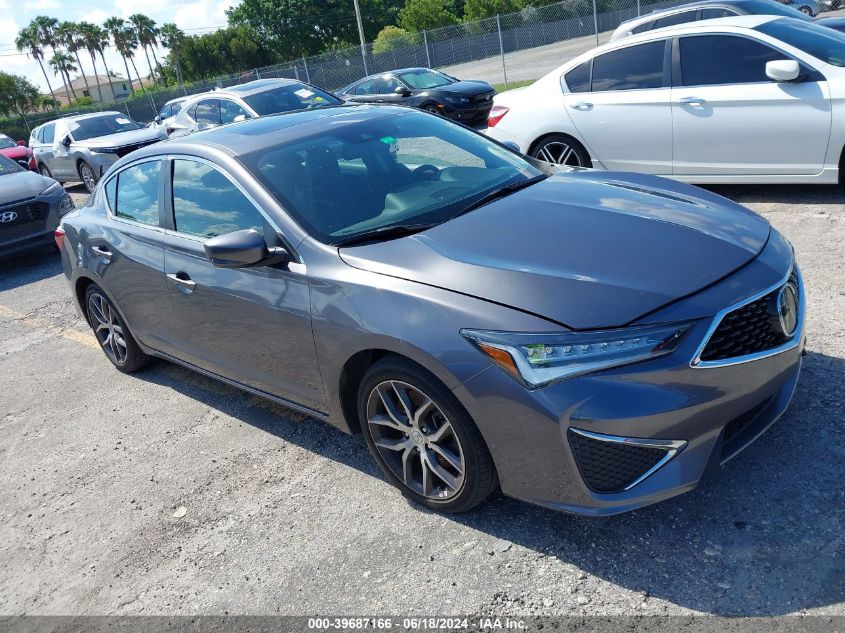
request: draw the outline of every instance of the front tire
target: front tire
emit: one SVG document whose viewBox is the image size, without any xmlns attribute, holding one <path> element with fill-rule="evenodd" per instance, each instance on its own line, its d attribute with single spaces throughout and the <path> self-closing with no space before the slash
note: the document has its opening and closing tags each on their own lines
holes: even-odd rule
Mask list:
<svg viewBox="0 0 845 633">
<path fill-rule="evenodd" d="M 530 156 L 537 159 L 554 165 L 574 167 L 592 167 L 590 156 L 582 144 L 570 136 L 562 134 L 550 134 L 536 142 L 530 152 Z"/>
<path fill-rule="evenodd" d="M 53 177 L 51 172 L 49 168 L 44 164 L 40 164 L 38 168 L 39 174 L 45 177 L 51 178 Z"/>
<path fill-rule="evenodd" d="M 811 16 L 811 17 L 815 15 L 810 7 L 806 5 L 799 7 L 799 11 L 800 11 L 805 14 Z"/>
<path fill-rule="evenodd" d="M 93 193 L 96 187 L 98 180 L 96 173 L 90 165 L 84 161 L 80 161 L 78 170 L 80 178 L 89 193 Z"/>
<path fill-rule="evenodd" d="M 371 453 L 389 481 L 405 495 L 422 505 L 443 512 L 461 512 L 471 509 L 486 499 L 498 484 L 492 457 L 476 425 L 448 388 L 429 372 L 408 360 L 394 356 L 389 356 L 374 364 L 364 376 L 358 392 L 358 411 L 362 430 Z"/>
<path fill-rule="evenodd" d="M 132 373 L 142 368 L 148 364 L 150 359 L 140 348 L 113 303 L 98 286 L 92 284 L 87 290 L 85 296 L 86 315 L 99 344 L 106 356 L 119 371 L 126 373 Z"/>
</svg>

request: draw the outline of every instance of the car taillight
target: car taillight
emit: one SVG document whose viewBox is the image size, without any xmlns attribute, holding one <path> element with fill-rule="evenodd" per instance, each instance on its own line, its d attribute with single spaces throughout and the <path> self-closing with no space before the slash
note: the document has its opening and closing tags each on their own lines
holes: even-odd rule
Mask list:
<svg viewBox="0 0 845 633">
<path fill-rule="evenodd" d="M 54 234 L 54 239 L 58 248 L 62 250 L 65 235 L 65 231 L 61 225 L 55 229 Z"/>
<path fill-rule="evenodd" d="M 37 171 L 37 166 L 34 157 L 34 155 L 30 155 L 28 166 L 31 171 Z"/>
<path fill-rule="evenodd" d="M 488 127 L 493 127 L 509 112 L 509 108 L 502 106 L 494 105 L 491 109 L 488 118 Z"/>
</svg>

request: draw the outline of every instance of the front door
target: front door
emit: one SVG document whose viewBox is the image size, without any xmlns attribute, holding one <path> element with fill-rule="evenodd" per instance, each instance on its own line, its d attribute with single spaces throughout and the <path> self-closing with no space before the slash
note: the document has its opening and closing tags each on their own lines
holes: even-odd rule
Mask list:
<svg viewBox="0 0 845 633">
<path fill-rule="evenodd" d="M 205 370 L 282 398 L 322 411 L 326 410 L 326 398 L 318 368 L 311 326 L 309 285 L 304 273 L 293 270 L 296 266 L 228 269 L 214 267 L 204 254 L 203 243 L 208 237 L 248 228 L 260 231 L 270 245 L 282 245 L 277 230 L 229 177 L 207 162 L 189 159 L 173 159 L 171 171 L 174 231 L 168 231 L 165 237 L 165 273 L 175 316 L 180 328 L 179 357 Z"/>
<path fill-rule="evenodd" d="M 672 43 L 663 40 L 621 48 L 598 56 L 592 60 L 591 78 L 587 81 L 570 79 L 570 75 L 577 74 L 583 77 L 589 73 L 589 62 L 567 73 L 566 79 L 571 91 L 564 95 L 565 107 L 576 129 L 592 154 L 609 170 L 623 170 L 657 174 L 670 174 L 672 163 L 672 128 L 667 47 Z"/>
<path fill-rule="evenodd" d="M 683 37 L 678 40 L 680 61 L 672 94 L 674 137 L 674 175 L 776 175 L 815 174 L 822 171 L 832 122 L 828 84 L 818 72 L 802 64 L 803 82 L 775 82 L 766 76 L 766 62 L 792 58 L 760 41 L 743 36 L 715 34 Z"/>
</svg>

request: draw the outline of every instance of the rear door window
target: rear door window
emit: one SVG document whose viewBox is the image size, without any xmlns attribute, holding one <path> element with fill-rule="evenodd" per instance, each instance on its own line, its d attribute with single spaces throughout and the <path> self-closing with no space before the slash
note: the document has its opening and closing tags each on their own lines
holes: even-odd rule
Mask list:
<svg viewBox="0 0 845 633">
<path fill-rule="evenodd" d="M 127 168 L 118 173 L 106 186 L 106 195 L 113 213 L 116 217 L 151 226 L 159 226 L 160 222 L 159 217 L 160 181 L 161 161 L 155 160 L 138 164 Z"/>
<path fill-rule="evenodd" d="M 626 47 L 598 56 L 593 60 L 592 73 L 592 92 L 641 89 L 651 89 L 664 87 L 664 64 L 665 40 Z"/>
<path fill-rule="evenodd" d="M 661 18 L 655 21 L 653 29 L 656 29 L 695 21 L 697 20 L 698 10 L 688 11 L 681 12 Z"/>
</svg>

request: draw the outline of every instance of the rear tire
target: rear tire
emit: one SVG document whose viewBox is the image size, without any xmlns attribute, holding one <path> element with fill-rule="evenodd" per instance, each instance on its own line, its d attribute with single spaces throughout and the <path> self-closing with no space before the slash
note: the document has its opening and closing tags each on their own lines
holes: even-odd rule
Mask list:
<svg viewBox="0 0 845 633">
<path fill-rule="evenodd" d="M 85 294 L 86 315 L 101 348 L 106 356 L 119 371 L 126 373 L 131 373 L 143 368 L 149 363 L 150 357 L 141 350 L 113 303 L 97 285 L 91 283 Z"/>
<path fill-rule="evenodd" d="M 561 134 L 550 134 L 536 141 L 529 152 L 530 157 L 552 164 L 562 166 L 592 168 L 592 163 L 589 154 L 581 143 L 569 135 Z"/>
<path fill-rule="evenodd" d="M 434 375 L 407 359 L 389 355 L 373 365 L 364 376 L 358 391 L 358 411 L 361 428 L 371 453 L 389 481 L 405 495 L 421 505 L 442 512 L 461 512 L 469 510 L 484 501 L 497 487 L 498 482 L 492 458 L 481 434 L 474 422 L 452 393 Z"/>
</svg>

